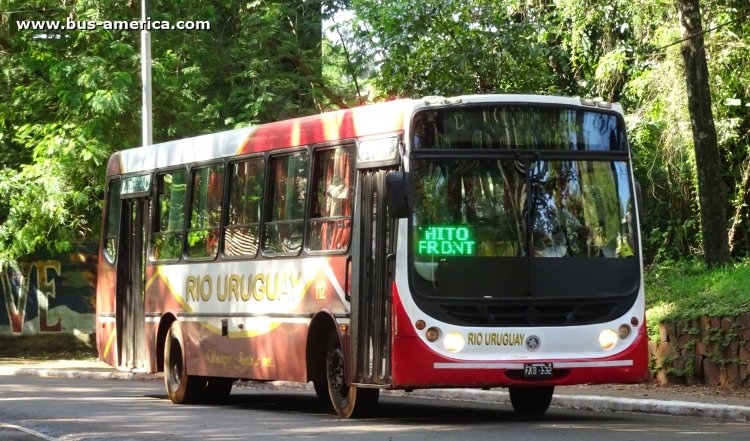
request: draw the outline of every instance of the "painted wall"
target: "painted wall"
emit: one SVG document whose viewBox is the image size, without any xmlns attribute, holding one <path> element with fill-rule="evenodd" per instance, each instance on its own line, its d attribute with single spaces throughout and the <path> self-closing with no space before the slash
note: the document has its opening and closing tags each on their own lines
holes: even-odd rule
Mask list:
<svg viewBox="0 0 750 441">
<path fill-rule="evenodd" d="M 56 333 L 89 334 L 95 332 L 95 294 L 97 245 L 79 245 L 73 252 L 57 257 L 41 256 L 20 264 L 18 268 L 6 268 L 0 271 L 0 295 L 4 301 L 0 305 L 0 335 L 10 335 L 14 336 Z"/>
</svg>

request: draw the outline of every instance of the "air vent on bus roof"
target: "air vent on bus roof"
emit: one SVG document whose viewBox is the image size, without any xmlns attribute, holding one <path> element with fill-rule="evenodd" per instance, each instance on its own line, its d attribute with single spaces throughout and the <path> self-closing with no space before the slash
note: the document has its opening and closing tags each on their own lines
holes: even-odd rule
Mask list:
<svg viewBox="0 0 750 441">
<path fill-rule="evenodd" d="M 460 97 L 455 97 L 433 96 L 425 96 L 423 99 L 426 105 L 453 104 L 461 104 L 464 100 Z"/>
<path fill-rule="evenodd" d="M 580 99 L 582 105 L 589 107 L 597 107 L 607 109 L 612 109 L 612 103 L 608 101 L 603 100 L 600 98 L 589 99 L 585 98 Z"/>
</svg>

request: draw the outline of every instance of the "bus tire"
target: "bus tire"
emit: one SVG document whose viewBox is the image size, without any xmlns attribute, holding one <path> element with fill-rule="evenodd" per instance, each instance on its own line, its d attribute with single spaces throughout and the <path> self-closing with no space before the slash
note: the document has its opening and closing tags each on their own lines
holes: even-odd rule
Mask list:
<svg viewBox="0 0 750 441">
<path fill-rule="evenodd" d="M 175 321 L 171 325 L 165 337 L 164 352 L 164 377 L 166 390 L 171 401 L 176 404 L 184 404 L 195 403 L 204 395 L 206 384 L 205 378 L 200 377 L 188 374 L 184 346 L 184 340 L 181 333 L 179 322 Z"/>
<path fill-rule="evenodd" d="M 328 339 L 326 348 L 326 377 L 327 389 L 331 406 L 335 412 L 340 418 L 361 417 L 371 414 L 374 410 L 379 397 L 379 389 L 373 389 L 359 388 L 346 383 L 344 356 L 337 334 L 332 332 Z"/>
<path fill-rule="evenodd" d="M 332 410 L 331 403 L 330 394 L 329 394 L 327 381 L 325 376 L 321 376 L 323 377 L 313 380 L 313 385 L 317 396 L 326 410 Z"/>
<path fill-rule="evenodd" d="M 218 377 L 206 377 L 205 393 L 203 398 L 206 402 L 214 404 L 220 404 L 226 402 L 231 392 L 233 386 L 234 380 L 233 378 Z"/>
<path fill-rule="evenodd" d="M 509 386 L 509 393 L 512 406 L 517 413 L 523 415 L 541 415 L 545 413 L 549 407 L 554 391 L 554 386 L 530 387 L 523 387 Z"/>
</svg>

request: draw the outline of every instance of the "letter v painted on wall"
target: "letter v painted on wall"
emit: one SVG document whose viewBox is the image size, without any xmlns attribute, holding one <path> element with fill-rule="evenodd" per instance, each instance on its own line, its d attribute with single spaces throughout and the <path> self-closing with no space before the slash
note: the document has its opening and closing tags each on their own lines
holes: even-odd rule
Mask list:
<svg viewBox="0 0 750 441">
<path fill-rule="evenodd" d="M 22 333 L 25 316 L 29 287 L 29 280 L 32 268 L 32 264 L 22 264 L 19 272 L 14 268 L 7 268 L 0 272 L 0 278 L 2 282 L 5 303 L 11 327 L 12 334 L 18 334 Z"/>
</svg>

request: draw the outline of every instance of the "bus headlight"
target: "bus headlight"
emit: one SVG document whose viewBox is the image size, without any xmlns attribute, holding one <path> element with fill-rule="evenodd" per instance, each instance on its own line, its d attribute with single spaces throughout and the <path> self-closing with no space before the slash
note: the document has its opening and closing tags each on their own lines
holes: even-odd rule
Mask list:
<svg viewBox="0 0 750 441">
<path fill-rule="evenodd" d="M 462 350 L 465 345 L 465 341 L 464 337 L 461 333 L 455 332 L 450 332 L 445 335 L 443 340 L 443 344 L 444 348 L 450 352 L 456 353 Z"/>
<path fill-rule="evenodd" d="M 614 331 L 610 329 L 606 329 L 600 332 L 599 339 L 599 343 L 602 349 L 607 350 L 614 348 L 617 343 L 618 339 L 618 334 Z"/>
</svg>

